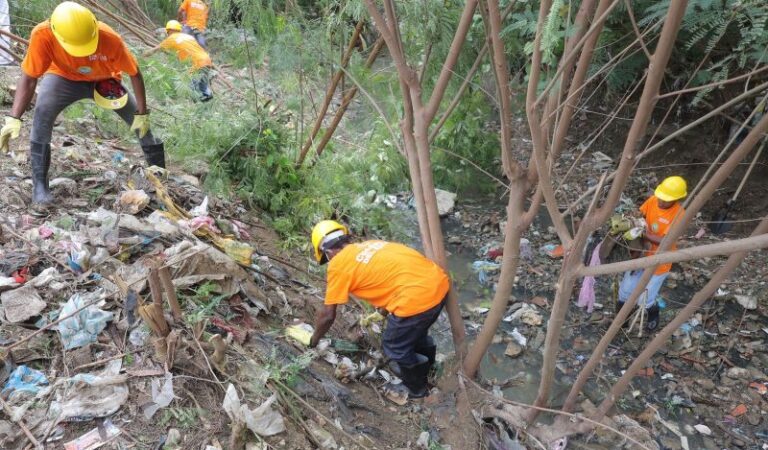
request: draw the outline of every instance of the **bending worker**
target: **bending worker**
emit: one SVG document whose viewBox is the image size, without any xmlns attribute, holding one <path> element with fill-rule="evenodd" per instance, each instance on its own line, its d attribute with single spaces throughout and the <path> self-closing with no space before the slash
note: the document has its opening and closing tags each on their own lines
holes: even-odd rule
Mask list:
<svg viewBox="0 0 768 450">
<path fill-rule="evenodd" d="M 33 186 L 33 204 L 49 204 L 53 201 L 48 184 L 48 174 L 51 158 L 50 145 L 55 118 L 68 106 L 82 99 L 93 98 L 98 105 L 115 111 L 139 137 L 148 164 L 164 167 L 165 161 L 163 143 L 155 139 L 151 133 L 143 78 L 135 59 L 119 35 L 107 25 L 97 21 L 93 13 L 77 3 L 66 1 L 55 8 L 50 19 L 37 25 L 32 31 L 28 49 L 21 66 L 22 74 L 18 83 L 11 112 L 0 132 L 0 149 L 8 150 L 9 139 L 18 137 L 22 123 L 21 118 L 31 101 L 39 79 L 45 74 L 38 93 L 30 137 L 30 146 Z M 127 92 L 120 82 L 121 72 L 129 74 L 136 98 Z"/>
<path fill-rule="evenodd" d="M 685 211 L 680 202 L 687 194 L 687 183 L 681 176 L 673 176 L 665 179 L 656 188 L 654 194 L 641 205 L 640 210 L 644 217 L 646 224 L 645 229 L 640 228 L 627 231 L 624 236 L 628 240 L 632 240 L 642 238 L 645 250 L 645 256 L 650 256 L 657 253 L 659 245 L 667 234 L 673 223 L 684 215 Z M 645 290 L 638 299 L 637 307 L 645 307 L 647 314 L 647 329 L 652 330 L 658 327 L 659 321 L 659 308 L 657 300 L 660 290 L 672 267 L 671 263 L 661 265 L 657 267 Z M 628 300 L 638 283 L 643 273 L 643 269 L 625 272 L 619 287 L 619 309 Z M 677 246 L 673 243 L 669 251 L 676 250 Z"/>
<path fill-rule="evenodd" d="M 415 250 L 401 244 L 376 240 L 352 243 L 347 228 L 335 221 L 327 220 L 317 223 L 312 232 L 312 243 L 316 260 L 321 264 L 329 263 L 327 274 L 327 287 L 324 307 L 316 318 L 315 330 L 308 345 L 315 347 L 334 322 L 338 305 L 347 303 L 351 293 L 383 311 L 388 317 L 382 340 L 383 352 L 393 363 L 393 370 L 402 380 L 410 398 L 420 398 L 429 394 L 427 383 L 428 373 L 435 360 L 436 346 L 428 332 L 442 310 L 449 287 L 449 278 L 439 266 Z M 377 312 L 363 320 L 383 317 Z"/>
<path fill-rule="evenodd" d="M 183 26 L 183 32 L 194 37 L 197 42 L 204 48 L 207 48 L 205 36 L 209 12 L 209 6 L 202 0 L 183 0 L 178 11 L 178 20 Z"/>
<path fill-rule="evenodd" d="M 175 52 L 179 60 L 183 62 L 191 60 L 192 66 L 189 71 L 193 74 L 192 84 L 192 88 L 200 94 L 200 101 L 205 102 L 211 100 L 213 96 L 209 85 L 212 74 L 213 64 L 209 55 L 198 43 L 192 36 L 182 33 L 182 26 L 177 20 L 169 20 L 165 26 L 167 36 L 159 45 L 145 52 L 145 56 L 149 56 L 162 49 Z"/>
</svg>

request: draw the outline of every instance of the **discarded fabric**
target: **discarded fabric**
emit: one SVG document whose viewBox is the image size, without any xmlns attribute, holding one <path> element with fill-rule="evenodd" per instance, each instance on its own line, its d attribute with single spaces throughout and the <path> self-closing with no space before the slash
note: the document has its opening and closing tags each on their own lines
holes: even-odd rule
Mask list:
<svg viewBox="0 0 768 450">
<path fill-rule="evenodd" d="M 22 396 L 33 396 L 37 394 L 43 386 L 48 384 L 48 380 L 44 374 L 38 370 L 32 369 L 25 365 L 20 365 L 11 374 L 2 391 L 3 396 L 8 395 L 8 400 L 12 401 L 16 398 Z"/>
</svg>

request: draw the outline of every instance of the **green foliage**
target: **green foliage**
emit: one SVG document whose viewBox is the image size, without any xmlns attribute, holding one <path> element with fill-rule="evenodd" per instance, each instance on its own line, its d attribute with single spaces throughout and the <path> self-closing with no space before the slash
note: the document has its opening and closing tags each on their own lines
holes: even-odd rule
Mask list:
<svg viewBox="0 0 768 450">
<path fill-rule="evenodd" d="M 184 302 L 184 306 L 187 310 L 184 316 L 185 322 L 191 326 L 213 316 L 214 311 L 227 296 L 225 295 L 214 295 L 218 290 L 218 286 L 211 282 L 206 282 L 195 289 L 192 295 L 183 295 L 180 297 Z"/>
<path fill-rule="evenodd" d="M 194 407 L 170 407 L 162 410 L 158 424 L 162 428 L 164 428 L 172 423 L 177 427 L 184 429 L 188 429 L 197 426 L 201 418 L 209 413 L 205 410 Z"/>
</svg>

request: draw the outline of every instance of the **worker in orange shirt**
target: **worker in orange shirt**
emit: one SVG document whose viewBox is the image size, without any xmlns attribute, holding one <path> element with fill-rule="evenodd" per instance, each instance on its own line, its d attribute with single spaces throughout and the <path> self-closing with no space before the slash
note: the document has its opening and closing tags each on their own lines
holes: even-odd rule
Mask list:
<svg viewBox="0 0 768 450">
<path fill-rule="evenodd" d="M 402 385 L 389 385 L 390 389 L 404 389 L 409 398 L 420 398 L 429 395 L 427 381 L 428 373 L 435 360 L 436 350 L 435 342 L 428 334 L 429 329 L 437 319 L 444 305 L 450 282 L 446 273 L 436 264 L 415 250 L 401 244 L 376 240 L 371 240 L 359 243 L 351 243 L 348 228 L 333 220 L 325 220 L 318 223 L 312 230 L 312 243 L 316 260 L 321 264 L 329 263 L 327 273 L 327 285 L 324 307 L 316 318 L 315 329 L 307 345 L 314 348 L 330 328 L 335 319 L 338 305 L 347 303 L 350 293 L 379 309 L 362 321 L 381 320 L 387 315 L 387 324 L 382 339 L 383 352 L 391 361 L 390 367 L 402 380 Z"/>
<path fill-rule="evenodd" d="M 17 87 L 11 112 L 0 132 L 0 149 L 9 150 L 9 140 L 18 138 L 22 123 L 21 118 L 30 104 L 39 80 L 42 77 L 35 107 L 30 139 L 30 147 L 33 187 L 32 203 L 45 205 L 53 202 L 48 183 L 48 174 L 51 158 L 50 145 L 55 118 L 68 106 L 80 100 L 91 98 L 100 106 L 115 111 L 138 136 L 148 164 L 165 167 L 164 143 L 152 137 L 143 78 L 135 59 L 119 35 L 107 25 L 99 22 L 91 11 L 76 3 L 65 1 L 55 8 L 50 19 L 36 26 L 31 33 L 28 50 L 22 63 L 22 75 Z M 121 72 L 129 74 L 135 96 L 127 92 L 121 82 Z"/>
<path fill-rule="evenodd" d="M 181 23 L 175 20 L 169 20 L 165 26 L 167 36 L 159 45 L 145 52 L 145 56 L 149 56 L 160 50 L 166 50 L 175 52 L 179 60 L 183 62 L 191 61 L 192 65 L 190 71 L 193 75 L 192 88 L 200 94 L 200 101 L 205 102 L 212 99 L 213 95 L 209 85 L 213 71 L 213 64 L 209 55 L 192 36 L 182 33 L 182 27 Z"/>
<path fill-rule="evenodd" d="M 687 194 L 687 183 L 681 176 L 673 176 L 665 179 L 656 188 L 653 195 L 641 205 L 640 210 L 644 217 L 647 226 L 629 230 L 624 234 L 625 239 L 630 240 L 642 238 L 645 250 L 645 256 L 651 256 L 658 251 L 659 245 L 667 234 L 673 223 L 684 215 L 685 211 L 680 202 Z M 654 274 L 638 300 L 637 305 L 646 308 L 647 316 L 646 326 L 649 331 L 655 329 L 659 323 L 659 307 L 657 301 L 658 294 L 671 269 L 672 264 L 662 264 L 656 268 Z M 626 271 L 619 286 L 619 309 L 627 301 L 637 285 L 642 275 L 643 270 Z M 673 243 L 670 251 L 676 250 L 677 246 Z"/>
<path fill-rule="evenodd" d="M 183 26 L 182 32 L 193 36 L 196 40 L 203 48 L 207 48 L 205 36 L 209 12 L 209 6 L 202 0 L 183 0 L 178 11 L 178 20 Z"/>
</svg>

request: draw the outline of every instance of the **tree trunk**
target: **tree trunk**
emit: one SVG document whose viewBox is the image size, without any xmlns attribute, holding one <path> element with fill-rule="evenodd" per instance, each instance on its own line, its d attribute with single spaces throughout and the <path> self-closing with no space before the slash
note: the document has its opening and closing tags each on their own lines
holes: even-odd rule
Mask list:
<svg viewBox="0 0 768 450">
<path fill-rule="evenodd" d="M 652 60 L 649 64 L 649 72 L 636 114 L 626 140 L 617 176 L 602 207 L 589 214 L 584 220 L 571 246 L 567 251 L 562 270 L 557 284 L 555 297 L 546 336 L 541 380 L 535 406 L 547 406 L 549 397 L 554 378 L 555 364 L 560 345 L 560 333 L 575 282 L 576 271 L 580 264 L 586 243 L 586 237 L 608 219 L 618 201 L 632 170 L 632 161 L 639 143 L 646 130 L 666 67 L 687 5 L 687 0 L 681 0 L 670 4 L 658 44 Z M 548 204 L 554 199 L 548 198 L 545 185 L 544 189 L 550 213 L 559 214 L 555 205 Z M 532 409 L 528 419 L 531 424 L 539 414 L 538 410 Z M 535 93 L 535 87 L 529 86 L 529 96 Z M 536 162 L 541 176 L 543 164 Z M 532 123 L 532 134 L 538 132 Z M 536 68 L 534 63 L 531 79 Z M 541 52 L 535 49 L 534 56 Z M 546 13 L 540 13 L 540 19 Z M 529 111 L 529 122 L 531 113 L 536 111 Z M 628 309 L 628 304 L 622 309 Z"/>
</svg>

